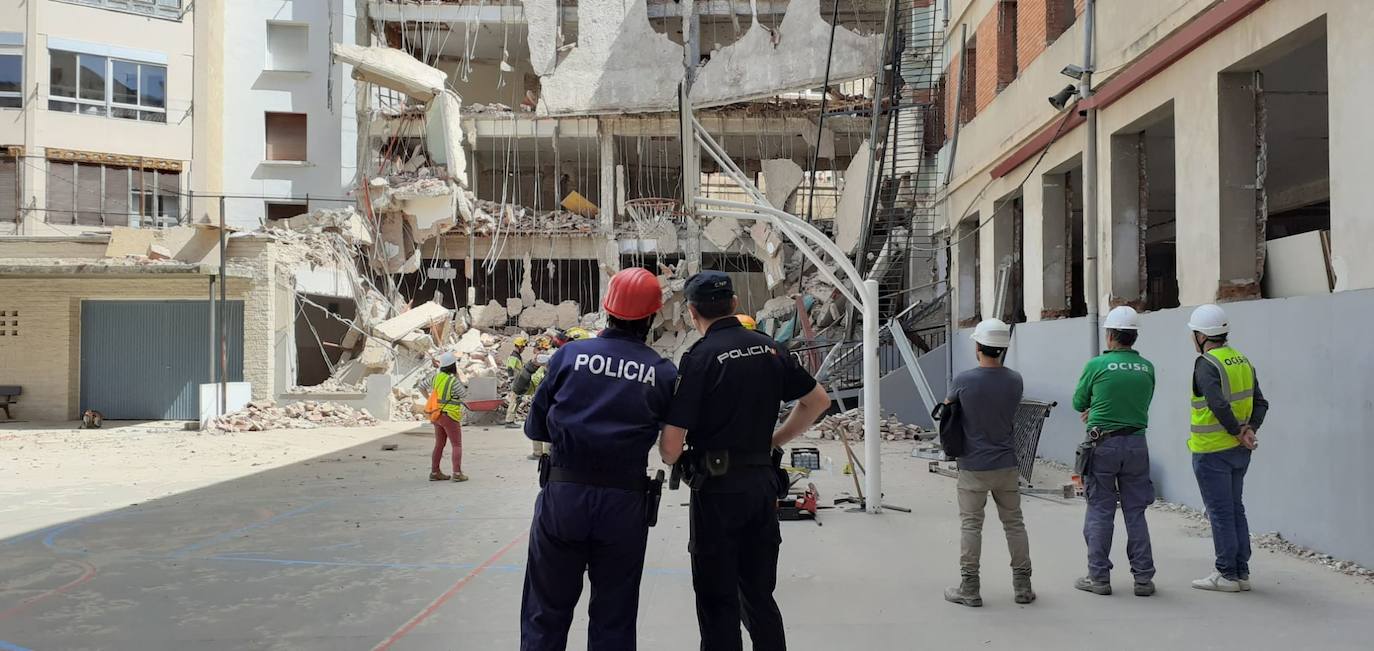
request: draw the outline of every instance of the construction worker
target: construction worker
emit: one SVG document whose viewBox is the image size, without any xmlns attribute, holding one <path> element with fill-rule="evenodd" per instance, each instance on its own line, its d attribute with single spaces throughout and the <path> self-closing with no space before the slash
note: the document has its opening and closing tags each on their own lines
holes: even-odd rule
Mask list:
<svg viewBox="0 0 1374 651">
<path fill-rule="evenodd" d="M 1218 305 L 1206 304 L 1192 311 L 1189 324 L 1195 349 L 1199 354 L 1193 369 L 1190 437 L 1188 442 L 1195 476 L 1211 527 L 1215 554 L 1215 570 L 1208 576 L 1191 582 L 1194 588 L 1211 591 L 1237 592 L 1250 590 L 1250 569 L 1248 564 L 1251 554 L 1248 523 L 1242 499 L 1244 479 L 1258 442 L 1257 433 L 1268 411 L 1268 403 L 1260 390 L 1255 369 L 1244 355 L 1228 344 L 1229 324 L 1225 313 Z"/>
<path fill-rule="evenodd" d="M 736 314 L 735 317 L 739 322 L 741 326 L 748 330 L 757 330 L 757 322 L 752 316 L 740 313 L 742 314 Z"/>
<path fill-rule="evenodd" d="M 1150 461 L 1146 438 L 1149 410 L 1155 386 L 1154 365 L 1132 348 L 1139 334 L 1139 317 L 1135 310 L 1127 306 L 1117 306 L 1108 313 L 1101 326 L 1106 330 L 1107 351 L 1086 363 L 1072 401 L 1073 410 L 1080 412 L 1089 432 L 1088 439 L 1092 446 L 1091 457 L 1083 475 L 1087 504 L 1084 526 L 1084 537 L 1088 552 L 1088 574 L 1075 582 L 1075 588 L 1101 595 L 1111 595 L 1110 573 L 1113 567 L 1109 557 L 1114 530 L 1116 506 L 1120 501 L 1128 539 L 1126 550 L 1134 580 L 1134 595 L 1143 597 L 1155 594 L 1152 550 L 1145 512 L 1156 496 L 1150 475 Z"/>
<path fill-rule="evenodd" d="M 789 488 L 774 451 L 803 433 L 831 404 L 827 392 L 788 353 L 769 337 L 743 328 L 735 315 L 738 305 L 729 276 L 719 271 L 704 271 L 688 279 L 685 288 L 691 319 L 703 337 L 680 359 L 680 379 L 659 447 L 665 463 L 680 463 L 691 491 L 689 548 L 702 650 L 741 650 L 741 618 L 757 651 L 786 649 L 782 616 L 773 597 L 781 536 L 776 512 L 778 500 Z M 776 417 L 783 402 L 800 401 L 779 428 Z"/>
<path fill-rule="evenodd" d="M 1011 340 L 1011 329 L 1006 323 L 994 318 L 979 322 L 972 335 L 978 366 L 959 374 L 954 380 L 945 402 L 959 405 L 965 440 L 965 450 L 958 460 L 957 499 L 961 521 L 960 585 L 944 591 L 946 601 L 973 607 L 981 606 L 980 571 L 982 532 L 987 497 L 991 494 L 1001 520 L 1010 553 L 1015 603 L 1028 604 L 1037 599 L 1030 582 L 1031 566 L 1028 540 L 1020 502 L 1018 461 L 1013 438 L 1014 416 L 1023 394 L 1023 382 L 1019 373 L 1004 366 L 1003 361 Z"/>
<path fill-rule="evenodd" d="M 656 519 L 660 482 L 646 479 L 647 459 L 669 407 L 676 378 L 676 368 L 644 343 L 663 300 L 656 276 L 642 268 L 630 268 L 617 273 L 610 281 L 603 304 L 609 326 L 602 337 L 569 342 L 554 354 L 526 421 L 525 434 L 533 440 L 554 443 L 551 455 L 541 460 L 541 486 L 531 527 L 521 613 L 521 650 L 526 651 L 564 650 L 586 572 L 591 584 L 587 646 L 591 650 L 635 650 L 638 601 L 649 527 Z"/>
<path fill-rule="evenodd" d="M 456 354 L 444 351 L 437 359 L 439 367 L 433 381 L 432 389 L 435 393 L 438 412 L 433 418 L 435 441 L 431 457 L 430 481 L 446 481 L 463 482 L 469 479 L 462 471 L 462 401 L 467 391 L 458 377 Z M 451 476 L 441 472 L 440 465 L 446 443 L 451 444 L 451 453 L 453 472 Z"/>
<path fill-rule="evenodd" d="M 523 353 L 529 342 L 528 336 L 524 334 L 516 335 L 512 340 L 513 348 L 504 365 L 509 377 L 512 379 L 517 375 L 524 364 Z"/>
<path fill-rule="evenodd" d="M 508 398 L 509 403 L 506 416 L 505 427 L 514 429 L 517 425 L 515 419 L 520 405 L 533 397 L 546 372 L 545 367 L 551 358 L 551 354 L 544 352 L 539 352 L 529 361 L 524 364 L 513 380 Z M 548 445 L 540 441 L 532 441 L 532 453 L 526 457 L 530 460 L 536 460 L 548 452 Z"/>
<path fill-rule="evenodd" d="M 568 341 L 573 341 L 591 338 L 595 335 L 585 328 L 575 326 L 566 330 L 564 333 Z"/>
</svg>

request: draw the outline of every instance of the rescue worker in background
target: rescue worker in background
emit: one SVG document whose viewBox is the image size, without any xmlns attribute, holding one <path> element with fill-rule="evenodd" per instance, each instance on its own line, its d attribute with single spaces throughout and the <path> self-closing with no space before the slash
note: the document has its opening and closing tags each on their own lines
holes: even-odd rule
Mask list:
<svg viewBox="0 0 1374 651">
<path fill-rule="evenodd" d="M 979 322 L 972 335 L 978 366 L 955 376 L 945 403 L 958 403 L 965 436 L 965 450 L 959 461 L 957 500 L 961 521 L 960 585 L 946 589 L 944 596 L 947 601 L 972 607 L 982 606 L 980 576 L 983 525 L 987 497 L 991 494 L 1002 523 L 1010 554 L 1015 603 L 1028 604 L 1037 599 L 1031 585 L 1031 561 L 1019 490 L 1019 472 L 1014 440 L 1014 417 L 1023 395 L 1023 380 L 1017 372 L 1004 366 L 1003 361 L 1011 340 L 1011 329 L 1006 323 L 994 318 Z"/>
<path fill-rule="evenodd" d="M 512 380 L 517 375 L 524 364 L 523 355 L 525 349 L 529 343 L 529 339 L 527 335 L 521 334 L 512 339 L 513 349 L 504 364 L 506 371 Z"/>
<path fill-rule="evenodd" d="M 591 583 L 587 650 L 635 650 L 638 601 L 649 527 L 656 517 L 659 482 L 646 479 L 647 456 L 660 432 L 676 380 L 676 368 L 645 344 L 655 314 L 661 307 L 662 297 L 657 278 L 644 268 L 630 268 L 617 273 L 610 281 L 603 304 L 608 326 L 601 337 L 569 342 L 552 356 L 547 377 L 536 394 L 524 432 L 534 441 L 553 442 L 551 456 L 541 461 L 541 491 L 537 499 L 531 528 L 521 614 L 521 650 L 564 650 L 586 573 Z"/>
<path fill-rule="evenodd" d="M 1237 592 L 1250 590 L 1250 569 L 1248 564 L 1251 554 L 1248 523 L 1242 499 L 1244 480 L 1253 451 L 1257 446 L 1257 432 L 1268 412 L 1268 403 L 1260 390 L 1255 369 L 1247 358 L 1228 344 L 1229 324 L 1225 313 L 1218 305 L 1206 304 L 1193 310 L 1189 323 L 1195 349 L 1199 354 L 1194 366 L 1192 384 L 1191 434 L 1188 442 L 1194 472 L 1211 527 L 1215 553 L 1215 570 L 1209 576 L 1191 582 L 1194 588 L 1211 591 Z"/>
<path fill-rule="evenodd" d="M 741 326 L 748 330 L 757 330 L 757 322 L 752 316 L 740 313 L 742 314 L 736 314 L 735 317 L 739 322 Z"/>
<path fill-rule="evenodd" d="M 1150 475 L 1150 460 L 1146 437 L 1149 410 L 1155 386 L 1154 365 L 1132 348 L 1139 334 L 1139 318 L 1135 310 L 1127 306 L 1117 306 L 1107 314 L 1102 325 L 1106 332 L 1107 351 L 1086 363 L 1073 397 L 1073 410 L 1080 412 L 1089 432 L 1089 440 L 1095 442 L 1084 478 L 1087 506 L 1084 525 L 1084 535 L 1088 557 L 1088 574 L 1075 581 L 1075 588 L 1101 595 L 1111 595 L 1110 572 L 1114 568 L 1110 558 L 1117 502 L 1121 504 L 1127 537 L 1126 550 L 1134 580 L 1134 595 L 1145 597 L 1155 594 L 1152 549 L 1145 513 L 1156 496 Z"/>
<path fill-rule="evenodd" d="M 535 356 L 528 361 L 523 361 L 523 354 L 516 360 L 517 364 L 513 372 L 511 389 L 507 397 L 508 407 L 504 425 L 508 428 L 515 428 L 517 424 L 515 418 L 522 400 L 533 395 L 535 385 L 534 378 L 540 367 L 538 360 L 539 356 L 550 349 L 550 339 L 544 335 L 534 339 Z M 534 452 L 529 458 L 534 460 L 541 452 L 541 448 L 536 448 Z M 524 339 L 528 344 L 528 338 L 524 335 L 518 335 L 517 341 Z M 507 369 L 511 369 L 511 360 L 509 357 L 506 363 Z"/>
<path fill-rule="evenodd" d="M 773 451 L 805 432 L 830 405 L 828 394 L 790 355 L 768 336 L 744 329 L 734 315 L 738 306 L 729 276 L 719 271 L 704 271 L 687 280 L 685 291 L 693 323 L 703 336 L 681 359 L 679 381 L 661 441 L 661 453 L 666 464 L 682 463 L 691 489 L 689 546 L 702 651 L 741 650 L 741 618 L 757 651 L 774 651 L 786 648 L 782 616 L 773 597 L 781 537 L 776 511 L 777 501 L 786 489 Z M 777 420 L 781 403 L 800 400 L 779 428 Z M 684 442 L 691 447 L 684 456 Z"/>
<path fill-rule="evenodd" d="M 456 366 L 457 358 L 453 352 L 444 352 L 438 358 L 439 369 L 434 378 L 431 390 L 436 394 L 439 413 L 433 417 L 435 441 L 431 457 L 430 481 L 446 481 L 463 482 L 469 479 L 462 471 L 462 401 L 466 394 L 466 390 L 458 375 Z M 447 475 L 441 472 L 440 465 L 446 443 L 451 444 L 451 452 L 453 475 Z"/>
</svg>

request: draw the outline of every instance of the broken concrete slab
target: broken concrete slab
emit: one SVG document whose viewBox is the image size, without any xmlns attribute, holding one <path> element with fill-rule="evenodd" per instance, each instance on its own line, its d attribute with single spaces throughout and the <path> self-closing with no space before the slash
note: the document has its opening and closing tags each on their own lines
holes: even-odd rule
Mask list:
<svg viewBox="0 0 1374 651">
<path fill-rule="evenodd" d="M 353 79 L 368 82 L 403 93 L 419 101 L 428 102 L 445 89 L 447 81 L 447 74 L 436 68 L 427 65 L 402 50 L 381 46 L 362 46 L 336 42 L 331 48 L 335 59 L 353 66 Z"/>
<path fill-rule="evenodd" d="M 492 328 L 504 326 L 508 321 L 508 309 L 493 299 L 486 305 L 472 307 L 470 311 L 473 327 L 479 327 Z"/>
<path fill-rule="evenodd" d="M 110 233 L 110 238 L 105 251 L 105 257 L 116 258 L 132 256 L 146 256 L 149 248 L 155 242 L 157 231 L 150 229 L 142 229 L 126 227 L 113 227 Z"/>
<path fill-rule="evenodd" d="M 154 243 L 149 246 L 147 253 L 147 257 L 152 260 L 167 260 L 172 258 L 172 255 L 169 249 L 163 245 L 158 243 Z"/>
<path fill-rule="evenodd" d="M 466 157 L 462 149 L 461 99 L 454 91 L 447 89 L 435 96 L 426 111 L 426 142 L 431 162 L 445 166 L 450 178 L 466 189 L 469 185 L 466 169 Z"/>
<path fill-rule="evenodd" d="M 528 40 L 531 57 L 548 70 L 541 74 L 541 99 L 538 110 L 551 114 L 609 112 L 617 113 L 650 110 L 667 110 L 677 105 L 677 88 L 684 75 L 682 46 L 674 42 L 665 34 L 657 33 L 649 21 L 647 5 L 644 1 L 606 0 L 580 0 L 577 4 L 577 44 L 550 63 L 547 52 L 551 49 L 558 50 L 563 44 L 559 42 L 559 19 L 549 20 L 546 8 L 533 9 L 532 13 L 541 17 L 529 23 Z M 545 1 L 524 0 L 526 10 L 549 4 Z"/>
<path fill-rule="evenodd" d="M 738 239 L 740 232 L 737 220 L 725 217 L 720 217 L 711 220 L 702 232 L 708 240 L 719 249 L 726 250 Z"/>
<path fill-rule="evenodd" d="M 544 329 L 555 327 L 558 321 L 558 307 L 541 300 L 537 300 L 524 309 L 518 319 L 518 324 L 521 328 L 532 329 Z"/>
<path fill-rule="evenodd" d="M 866 139 L 859 147 L 844 175 L 844 183 L 836 213 L 836 242 L 844 252 L 852 254 L 858 243 L 863 224 L 865 185 L 870 158 L 868 142 Z"/>
<path fill-rule="evenodd" d="M 771 159 L 762 161 L 761 165 L 765 188 L 765 196 L 769 203 L 775 208 L 786 211 L 788 200 L 801 184 L 804 178 L 804 173 L 802 168 L 790 159 Z"/>
<path fill-rule="evenodd" d="M 369 338 L 362 352 L 356 361 L 361 366 L 363 371 L 361 375 L 386 372 L 390 369 L 393 352 L 386 343 L 374 338 Z"/>
<path fill-rule="evenodd" d="M 518 316 L 523 309 L 524 305 L 523 300 L 517 297 L 512 297 L 507 299 L 506 304 L 506 308 L 508 316 L 513 318 Z"/>
<path fill-rule="evenodd" d="M 419 353 L 423 353 L 431 350 L 434 346 L 434 340 L 430 335 L 416 331 L 403 336 L 398 340 L 398 344 L 407 349 Z"/>
<path fill-rule="evenodd" d="M 271 226 L 301 232 L 321 232 L 327 230 L 337 231 L 349 242 L 366 246 L 370 246 L 373 242 L 370 231 L 362 215 L 351 206 L 340 209 L 320 209 L 291 218 L 274 222 Z"/>
<path fill-rule="evenodd" d="M 537 297 L 532 287 L 533 269 L 531 255 L 527 252 L 522 259 L 522 276 L 519 291 L 519 297 L 524 304 L 528 306 L 534 305 L 537 301 Z"/>
<path fill-rule="evenodd" d="M 483 350 L 482 333 L 478 330 L 474 329 L 470 329 L 462 335 L 452 349 L 456 354 L 468 354 Z"/>
<path fill-rule="evenodd" d="M 559 303 L 556 309 L 556 327 L 561 328 L 570 328 L 579 325 L 581 315 L 577 301 L 566 300 Z"/>
<path fill-rule="evenodd" d="M 376 335 L 386 340 L 395 342 L 410 332 L 424 328 L 434 323 L 449 319 L 452 312 L 439 303 L 428 302 L 404 312 L 399 315 L 375 325 L 372 329 Z"/>
</svg>

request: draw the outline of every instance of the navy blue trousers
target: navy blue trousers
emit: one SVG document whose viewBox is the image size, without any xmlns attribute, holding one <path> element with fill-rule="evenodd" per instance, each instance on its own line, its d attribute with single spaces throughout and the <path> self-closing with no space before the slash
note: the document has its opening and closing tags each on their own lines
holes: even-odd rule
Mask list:
<svg viewBox="0 0 1374 651">
<path fill-rule="evenodd" d="M 769 477 L 760 488 L 738 493 L 713 493 L 693 491 L 690 504 L 690 545 L 693 582 L 702 651 L 738 651 L 742 650 L 741 621 L 749 632 L 755 651 L 785 651 L 786 645 L 782 616 L 774 598 L 781 537 L 777 514 L 777 488 Z"/>
<path fill-rule="evenodd" d="M 1146 508 L 1156 499 L 1150 475 L 1150 461 L 1147 443 L 1144 435 L 1129 435 L 1102 440 L 1095 449 L 1089 470 L 1084 478 L 1087 506 L 1084 528 L 1084 536 L 1088 552 L 1088 575 L 1095 580 L 1107 581 L 1113 566 L 1109 556 L 1114 532 L 1116 506 L 1120 502 L 1127 536 L 1127 556 L 1136 582 L 1149 582 L 1155 574 L 1150 537 L 1145 515 Z"/>
<path fill-rule="evenodd" d="M 1225 450 L 1193 455 L 1193 468 L 1210 523 L 1216 556 L 1215 569 L 1225 577 L 1232 580 L 1249 578 L 1251 551 L 1248 522 L 1243 501 L 1244 481 L 1251 459 L 1251 451 L 1243 447 L 1236 447 Z"/>
<path fill-rule="evenodd" d="M 623 651 L 636 649 L 636 622 L 648 529 L 645 517 L 645 493 L 567 483 L 550 482 L 537 497 L 529 541 L 529 550 L 521 606 L 521 650 L 526 651 L 565 650 L 574 610 L 580 598 L 586 573 L 590 580 L 588 651 Z"/>
</svg>

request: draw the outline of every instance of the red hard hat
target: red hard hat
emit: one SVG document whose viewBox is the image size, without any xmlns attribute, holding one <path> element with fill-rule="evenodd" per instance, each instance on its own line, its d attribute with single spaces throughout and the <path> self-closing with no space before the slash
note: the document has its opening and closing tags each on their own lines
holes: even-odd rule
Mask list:
<svg viewBox="0 0 1374 651">
<path fill-rule="evenodd" d="M 603 308 L 610 316 L 629 321 L 643 319 L 656 313 L 662 306 L 662 293 L 657 277 L 649 270 L 639 267 L 635 267 L 618 271 L 610 280 L 608 289 L 603 301 Z"/>
</svg>

